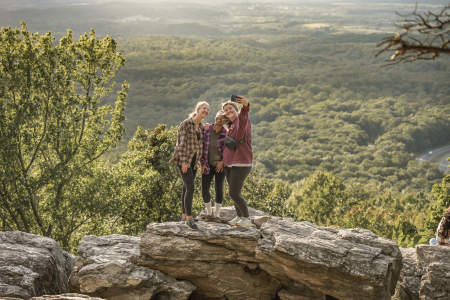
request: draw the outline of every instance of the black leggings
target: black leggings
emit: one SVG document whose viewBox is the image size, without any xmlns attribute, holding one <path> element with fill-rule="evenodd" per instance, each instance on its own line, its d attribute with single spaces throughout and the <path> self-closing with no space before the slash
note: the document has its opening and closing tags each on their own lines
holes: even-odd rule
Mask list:
<svg viewBox="0 0 450 300">
<path fill-rule="evenodd" d="M 224 171 L 217 173 L 216 171 L 216 167 L 211 165 L 209 165 L 210 170 L 209 174 L 202 174 L 202 194 L 204 203 L 207 203 L 211 201 L 210 188 L 211 183 L 213 178 L 215 178 L 215 189 L 216 199 L 215 203 L 217 203 L 221 204 L 223 201 L 223 186 L 225 177 L 225 173 Z"/>
<path fill-rule="evenodd" d="M 196 173 L 196 155 L 192 158 L 191 164 L 186 173 L 183 173 L 181 167 L 179 167 L 181 175 L 183 182 L 182 192 L 181 196 L 182 212 L 188 216 L 192 216 L 192 207 L 194 188 L 194 184 Z"/>
<path fill-rule="evenodd" d="M 229 187 L 229 192 L 230 196 L 234 202 L 234 205 L 236 210 L 237 216 L 242 217 L 249 217 L 248 209 L 247 204 L 245 200 L 241 194 L 241 190 L 243 186 L 245 178 L 248 176 L 251 170 L 251 167 L 225 167 L 225 171 L 227 180 Z"/>
</svg>

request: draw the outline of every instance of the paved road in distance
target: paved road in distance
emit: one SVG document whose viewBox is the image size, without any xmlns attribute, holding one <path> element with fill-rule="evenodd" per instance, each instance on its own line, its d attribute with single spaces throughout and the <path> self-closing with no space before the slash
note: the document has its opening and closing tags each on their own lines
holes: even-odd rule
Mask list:
<svg viewBox="0 0 450 300">
<path fill-rule="evenodd" d="M 420 156 L 419 155 L 418 161 L 423 160 L 432 161 L 437 163 L 440 170 L 444 172 L 450 172 L 450 162 L 446 159 L 450 157 L 450 145 L 448 145 L 443 147 L 431 150 L 424 154 Z"/>
</svg>

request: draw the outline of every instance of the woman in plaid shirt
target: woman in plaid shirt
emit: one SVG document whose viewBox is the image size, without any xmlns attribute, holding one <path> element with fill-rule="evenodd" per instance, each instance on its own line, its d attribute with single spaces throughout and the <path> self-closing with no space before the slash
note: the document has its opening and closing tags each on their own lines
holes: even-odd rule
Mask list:
<svg viewBox="0 0 450 300">
<path fill-rule="evenodd" d="M 198 102 L 196 106 L 195 111 L 191 113 L 187 119 L 180 123 L 177 135 L 177 143 L 172 157 L 170 161 L 180 169 L 181 176 L 183 181 L 183 185 L 181 198 L 182 208 L 182 218 L 191 229 L 198 229 L 192 218 L 192 204 L 194 188 L 194 181 L 199 161 L 202 153 L 203 145 L 203 126 L 202 121 L 209 113 L 209 104 L 206 102 Z"/>
</svg>

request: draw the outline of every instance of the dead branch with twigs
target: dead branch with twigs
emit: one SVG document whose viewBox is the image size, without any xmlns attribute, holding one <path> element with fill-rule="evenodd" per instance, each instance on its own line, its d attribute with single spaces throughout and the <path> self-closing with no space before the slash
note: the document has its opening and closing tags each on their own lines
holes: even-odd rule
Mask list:
<svg viewBox="0 0 450 300">
<path fill-rule="evenodd" d="M 385 52 L 393 52 L 392 56 L 387 60 L 389 65 L 405 62 L 412 62 L 418 60 L 433 60 L 441 54 L 450 54 L 450 4 L 446 5 L 439 13 L 434 13 L 430 11 L 425 13 L 418 13 L 416 4 L 414 11 L 406 15 L 402 15 L 397 12 L 395 13 L 404 19 L 395 26 L 400 28 L 401 32 L 385 38 L 378 43 L 377 46 L 383 48 L 375 54 L 376 57 Z"/>
</svg>

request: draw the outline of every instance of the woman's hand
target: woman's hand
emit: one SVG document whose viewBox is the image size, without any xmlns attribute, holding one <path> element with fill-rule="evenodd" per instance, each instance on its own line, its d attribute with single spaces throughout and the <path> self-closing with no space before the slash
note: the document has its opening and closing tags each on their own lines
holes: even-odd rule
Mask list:
<svg viewBox="0 0 450 300">
<path fill-rule="evenodd" d="M 237 102 L 244 106 L 245 107 L 247 107 L 249 103 L 249 101 L 243 96 L 237 96 Z"/>
<path fill-rule="evenodd" d="M 181 167 L 182 173 L 187 173 L 188 167 L 190 166 L 183 164 Z"/>
<path fill-rule="evenodd" d="M 222 161 L 218 162 L 217 161 L 216 168 L 216 172 L 219 173 L 223 171 L 224 162 Z"/>
<path fill-rule="evenodd" d="M 211 124 L 207 122 L 205 124 L 204 122 L 203 128 L 205 131 L 209 130 L 209 129 L 211 126 Z"/>
</svg>

